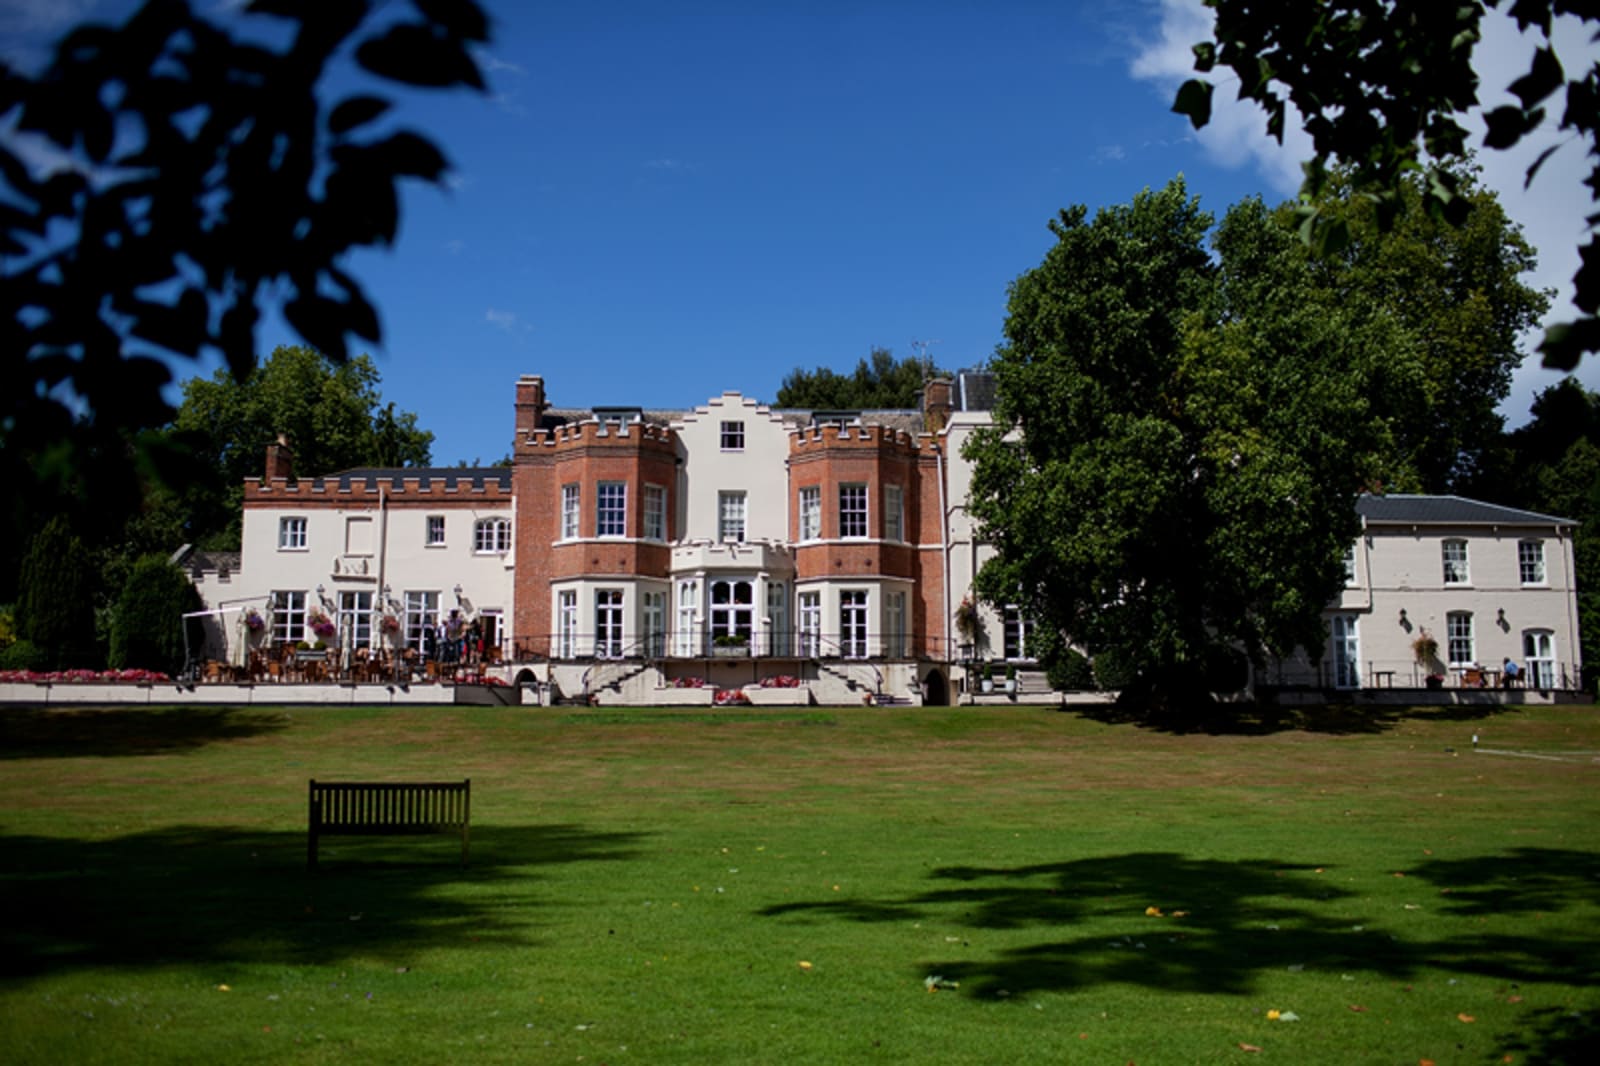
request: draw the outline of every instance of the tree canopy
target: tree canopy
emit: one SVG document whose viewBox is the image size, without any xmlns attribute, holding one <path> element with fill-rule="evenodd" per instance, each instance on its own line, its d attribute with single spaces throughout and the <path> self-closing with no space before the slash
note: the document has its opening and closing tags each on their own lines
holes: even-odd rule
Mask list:
<svg viewBox="0 0 1600 1066">
<path fill-rule="evenodd" d="M 81 25 L 63 37 L 46 69 L 32 77 L 0 65 L 0 116 L 15 125 L 0 143 L 0 475 L 10 483 L 40 475 L 92 497 L 94 476 L 126 477 L 143 429 L 164 425 L 174 413 L 161 392 L 171 379 L 168 362 L 218 353 L 237 377 L 247 378 L 256 364 L 255 329 L 264 307 L 277 306 L 301 337 L 336 362 L 346 359 L 348 334 L 376 343 L 379 317 L 343 263 L 352 249 L 391 244 L 398 228 L 400 179 L 442 183 L 447 162 L 430 140 L 390 123 L 391 99 L 361 90 L 331 101 L 319 94 L 324 75 L 348 62 L 387 82 L 427 88 L 485 87 L 469 46 L 487 39 L 487 21 L 474 0 L 418 0 L 408 17 L 361 0 L 327 0 L 313 5 L 264 0 L 210 18 L 195 14 L 184 0 L 148 0 L 123 26 Z M 158 448 L 146 456 L 159 467 L 165 456 Z"/>
<path fill-rule="evenodd" d="M 1357 239 L 1340 261 L 1314 259 L 1277 212 L 1252 199 L 1231 207 L 1205 247 L 1213 221 L 1178 181 L 1090 217 L 1083 206 L 1064 211 L 1051 227 L 1058 241 L 1041 264 L 1012 283 L 1003 344 L 992 363 L 998 391 L 994 426 L 973 436 L 966 454 L 975 461 L 972 508 L 997 555 L 978 574 L 978 591 L 992 602 L 1019 603 L 1038 621 L 1046 654 L 1061 653 L 1070 638 L 1122 676 L 1126 697 L 1159 708 L 1209 690 L 1208 670 L 1232 648 L 1258 659 L 1324 644 L 1322 610 L 1343 584 L 1343 558 L 1358 529 L 1353 498 L 1375 482 L 1413 485 L 1449 477 L 1465 447 L 1453 378 L 1471 373 L 1473 414 L 1490 409 L 1515 357 L 1499 350 L 1501 319 L 1522 315 L 1527 293 L 1507 299 L 1518 311 L 1497 315 L 1500 299 L 1466 285 L 1420 298 L 1401 282 L 1406 275 L 1437 281 L 1481 268 L 1462 248 L 1493 250 L 1491 278 L 1514 285 L 1524 254 L 1508 231 L 1474 237 L 1379 230 L 1353 219 Z"/>
<path fill-rule="evenodd" d="M 810 372 L 797 367 L 783 379 L 774 405 L 781 408 L 841 410 L 896 409 L 915 408 L 919 405 L 925 380 L 931 376 L 947 376 L 947 372 L 935 368 L 913 355 L 897 361 L 889 348 L 873 347 L 868 357 L 859 360 L 852 374 L 845 376 L 821 365 Z"/>
<path fill-rule="evenodd" d="M 175 436 L 210 473 L 207 479 L 181 489 L 181 506 L 191 518 L 190 541 L 215 546 L 236 546 L 244 478 L 262 475 L 266 447 L 283 434 L 292 448 L 295 472 L 302 476 L 315 476 L 358 467 L 424 466 L 430 464 L 433 434 L 418 427 L 416 414 L 398 411 L 380 398 L 380 374 L 370 357 L 363 354 L 339 365 L 331 364 L 310 348 L 281 346 L 242 384 L 226 370 L 187 382 L 173 428 Z"/>
<path fill-rule="evenodd" d="M 1217 13 L 1213 38 L 1194 45 L 1195 69 L 1203 75 L 1224 67 L 1237 77 L 1239 97 L 1257 102 L 1267 114 L 1267 132 L 1282 142 L 1290 103 L 1299 112 L 1315 153 L 1307 166 L 1301 211 L 1305 234 L 1317 248 L 1336 251 L 1348 235 L 1341 219 L 1324 215 L 1318 202 L 1333 161 L 1351 167 L 1353 187 L 1371 196 L 1383 226 L 1406 210 L 1406 175 L 1426 174 L 1420 204 L 1431 214 L 1459 223 L 1470 215 L 1473 201 L 1462 197 L 1455 163 L 1470 152 L 1464 117 L 1480 111 L 1487 127 L 1484 148 L 1505 150 L 1542 125 L 1550 107 L 1561 106 L 1560 129 L 1587 143 L 1594 164 L 1586 184 L 1600 201 L 1600 61 L 1580 55 L 1571 76 L 1553 47 L 1554 18 L 1567 15 L 1600 24 L 1594 5 L 1573 0 L 1511 0 L 1506 6 L 1524 33 L 1532 29 L 1543 38 L 1527 72 L 1504 88 L 1517 102 L 1485 110 L 1481 104 L 1475 51 L 1486 9 L 1501 7 L 1501 0 L 1474 0 L 1453 4 L 1387 3 L 1376 0 L 1330 0 L 1313 4 L 1262 4 L 1244 0 L 1204 0 Z M 1541 346 L 1547 367 L 1572 370 L 1584 353 L 1600 350 L 1600 245 L 1596 239 L 1600 211 L 1587 219 L 1588 240 L 1580 246 L 1581 267 L 1574 278 L 1577 319 L 1549 328 Z M 1173 107 L 1200 129 L 1210 121 L 1213 83 L 1198 77 L 1181 86 Z M 1541 154 L 1527 172 L 1530 183 L 1555 147 Z"/>
<path fill-rule="evenodd" d="M 1346 310 L 1387 320 L 1393 331 L 1387 356 L 1370 368 L 1389 435 L 1389 453 L 1374 472 L 1388 490 L 1442 493 L 1469 490 L 1480 478 L 1505 424 L 1497 410 L 1510 393 L 1513 372 L 1525 357 L 1522 338 L 1535 327 L 1548 307 L 1548 296 L 1522 280 L 1536 265 L 1535 252 L 1469 166 L 1445 169 L 1470 214 L 1457 226 L 1417 208 L 1428 191 L 1421 174 L 1403 174 L 1395 187 L 1403 210 L 1386 226 L 1374 201 L 1362 194 L 1351 168 L 1333 167 L 1314 202 L 1322 217 L 1340 226 L 1347 236 L 1339 254 L 1315 257 L 1310 264 L 1314 282 L 1341 294 Z M 1292 226 L 1298 205 L 1284 204 L 1274 213 L 1281 225 Z"/>
</svg>

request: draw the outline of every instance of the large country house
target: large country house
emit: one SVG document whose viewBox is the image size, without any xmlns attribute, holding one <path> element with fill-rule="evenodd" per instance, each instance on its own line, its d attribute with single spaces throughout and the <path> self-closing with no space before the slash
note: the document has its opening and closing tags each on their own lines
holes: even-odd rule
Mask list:
<svg viewBox="0 0 1600 1066">
<path fill-rule="evenodd" d="M 972 476 L 961 444 L 990 418 L 993 380 L 983 372 L 930 381 L 917 411 L 779 411 L 730 391 L 690 411 L 553 408 L 537 375 L 517 381 L 512 467 L 356 470 L 296 479 L 287 444 L 269 447 L 264 476 L 245 485 L 242 551 L 237 556 L 192 554 L 187 562 L 211 611 L 207 655 L 243 666 L 301 642 L 326 644 L 343 666 L 384 661 L 418 671 L 471 633 L 467 654 L 504 679 L 538 683 L 553 695 L 627 704 L 703 703 L 720 690 L 772 701 L 945 703 L 968 691 L 973 662 L 1001 660 L 1018 664 L 1036 693 L 1043 680 L 1027 668 L 1027 621 L 1016 609 L 979 604 L 976 627 L 955 624 L 986 554 L 964 506 Z M 1424 687 L 1433 676 L 1454 687 L 1495 681 L 1503 658 L 1516 659 L 1542 688 L 1578 684 L 1571 522 L 1447 497 L 1365 497 L 1358 502 L 1365 533 L 1351 551 L 1349 589 L 1329 610 L 1330 646 L 1273 667 L 1264 682 L 1320 688 Z M 1437 634 L 1438 655 L 1419 659 L 1414 646 L 1422 633 Z"/>
</svg>

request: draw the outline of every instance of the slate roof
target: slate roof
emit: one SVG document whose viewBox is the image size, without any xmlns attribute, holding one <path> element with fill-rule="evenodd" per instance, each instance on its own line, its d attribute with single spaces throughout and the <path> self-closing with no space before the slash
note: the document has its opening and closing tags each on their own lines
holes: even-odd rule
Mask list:
<svg viewBox="0 0 1600 1066">
<path fill-rule="evenodd" d="M 1357 499 L 1357 511 L 1368 523 L 1389 524 L 1483 525 L 1547 525 L 1576 526 L 1573 520 L 1482 502 L 1451 495 L 1376 495 L 1364 494 Z"/>
<path fill-rule="evenodd" d="M 359 468 L 340 472 L 321 477 L 301 479 L 326 489 L 336 486 L 342 490 L 350 490 L 353 481 L 364 480 L 368 482 L 419 479 L 422 488 L 428 488 L 434 481 L 442 481 L 447 489 L 464 491 L 493 486 L 509 492 L 511 488 L 512 471 L 510 467 L 442 468 L 404 467 L 400 468 Z"/>
</svg>

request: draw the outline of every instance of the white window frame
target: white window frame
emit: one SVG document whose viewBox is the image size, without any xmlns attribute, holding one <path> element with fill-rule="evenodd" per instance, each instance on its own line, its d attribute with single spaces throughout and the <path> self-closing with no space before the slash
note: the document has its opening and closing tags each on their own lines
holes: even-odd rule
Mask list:
<svg viewBox="0 0 1600 1066">
<path fill-rule="evenodd" d="M 1006 604 L 1002 609 L 1002 657 L 1009 661 L 1032 661 L 1027 652 L 1027 644 L 1034 625 L 1017 604 Z"/>
<path fill-rule="evenodd" d="M 744 543 L 746 535 L 747 495 L 744 491 L 718 491 L 718 542 Z"/>
<path fill-rule="evenodd" d="M 1357 689 L 1361 687 L 1361 677 L 1359 631 L 1359 617 L 1354 614 L 1335 614 L 1330 620 L 1330 638 L 1332 650 L 1333 673 L 1333 684 L 1336 689 Z"/>
<path fill-rule="evenodd" d="M 798 498 L 799 523 L 798 534 L 800 541 L 809 541 L 821 538 L 821 501 L 820 486 L 813 486 L 800 487 Z"/>
<path fill-rule="evenodd" d="M 841 656 L 848 659 L 863 659 L 868 658 L 870 625 L 870 595 L 865 589 L 846 589 L 839 592 L 839 644 Z"/>
<path fill-rule="evenodd" d="M 560 540 L 574 540 L 579 538 L 581 527 L 581 491 L 579 483 L 566 483 L 561 486 L 561 519 Z"/>
<path fill-rule="evenodd" d="M 666 655 L 666 601 L 667 595 L 665 591 L 645 591 L 640 594 L 640 630 L 643 643 L 642 652 L 646 658 L 656 659 Z"/>
<path fill-rule="evenodd" d="M 373 630 L 372 626 L 374 593 L 370 591 L 341 590 L 338 594 L 336 621 L 341 644 L 353 648 L 371 647 L 373 643 Z"/>
<path fill-rule="evenodd" d="M 511 523 L 508 518 L 498 517 L 480 519 L 474 522 L 474 554 L 480 555 L 503 554 L 511 550 Z"/>
<path fill-rule="evenodd" d="M 721 450 L 725 452 L 741 452 L 745 450 L 745 423 L 741 420 L 722 420 L 720 426 L 719 440 Z"/>
<path fill-rule="evenodd" d="M 820 656 L 822 621 L 822 597 L 819 591 L 801 591 L 798 595 L 799 629 L 799 651 L 802 656 L 813 658 Z"/>
<path fill-rule="evenodd" d="M 890 541 L 905 542 L 904 495 L 902 487 L 898 485 L 885 485 L 884 490 L 884 538 Z"/>
<path fill-rule="evenodd" d="M 1463 586 L 1471 584 L 1468 548 L 1468 542 L 1461 538 L 1446 538 L 1441 543 L 1441 557 L 1443 572 L 1443 583 L 1447 586 Z"/>
<path fill-rule="evenodd" d="M 282 516 L 279 521 L 278 546 L 279 551 L 308 551 L 308 519 L 304 516 Z"/>
<path fill-rule="evenodd" d="M 1554 631 L 1547 629 L 1523 630 L 1523 682 L 1526 687 L 1541 690 L 1554 689 L 1556 680 L 1556 648 Z"/>
<path fill-rule="evenodd" d="M 557 591 L 557 643 L 556 654 L 558 659 L 572 659 L 576 657 L 578 622 L 577 591 L 568 589 Z"/>
<path fill-rule="evenodd" d="M 282 590 L 272 592 L 271 605 L 272 638 L 275 645 L 293 644 L 304 639 L 307 613 L 307 592 L 295 590 Z"/>
<path fill-rule="evenodd" d="M 683 581 L 678 584 L 675 638 L 675 654 L 682 656 L 690 656 L 696 653 L 698 629 L 697 621 L 699 613 L 698 584 L 694 581 Z"/>
<path fill-rule="evenodd" d="M 426 516 L 425 525 L 425 547 L 434 548 L 446 546 L 446 516 L 442 515 L 431 514 Z"/>
<path fill-rule="evenodd" d="M 839 538 L 844 539 L 867 539 L 870 529 L 870 515 L 868 501 L 868 486 L 864 483 L 844 483 L 839 486 Z"/>
<path fill-rule="evenodd" d="M 617 658 L 623 655 L 625 595 L 622 589 L 611 588 L 595 590 L 595 657 L 600 658 Z"/>
<path fill-rule="evenodd" d="M 885 656 L 892 659 L 904 658 L 907 654 L 907 593 L 902 590 L 891 590 L 884 593 L 884 627 L 883 639 Z"/>
<path fill-rule="evenodd" d="M 1518 566 L 1521 585 L 1541 586 L 1547 584 L 1546 560 L 1543 540 L 1525 539 L 1518 542 Z"/>
<path fill-rule="evenodd" d="M 439 620 L 439 592 L 434 590 L 408 590 L 403 593 L 404 613 L 404 634 L 407 647 L 421 650 L 424 641 L 423 632 L 437 627 Z"/>
<path fill-rule="evenodd" d="M 667 491 L 662 485 L 646 484 L 643 489 L 643 535 L 646 540 L 661 542 L 666 540 L 666 507 Z"/>
<path fill-rule="evenodd" d="M 614 539 L 625 537 L 627 525 L 627 483 L 622 481 L 601 481 L 597 483 L 596 526 L 596 537 Z"/>
<path fill-rule="evenodd" d="M 1446 641 L 1447 661 L 1451 667 L 1468 666 L 1476 663 L 1472 612 L 1464 611 L 1455 611 L 1446 613 Z"/>
<path fill-rule="evenodd" d="M 1358 586 L 1357 573 L 1357 549 L 1355 544 L 1351 544 L 1346 547 L 1343 559 L 1344 581 L 1346 588 Z"/>
</svg>

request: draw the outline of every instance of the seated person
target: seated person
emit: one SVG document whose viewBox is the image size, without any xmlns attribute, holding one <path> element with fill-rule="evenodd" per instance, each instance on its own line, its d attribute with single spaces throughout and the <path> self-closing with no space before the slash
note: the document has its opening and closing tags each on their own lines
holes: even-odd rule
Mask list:
<svg viewBox="0 0 1600 1066">
<path fill-rule="evenodd" d="M 1502 684 L 1504 688 L 1515 688 L 1519 680 L 1520 669 L 1517 663 L 1506 657 L 1502 667 Z"/>
</svg>

